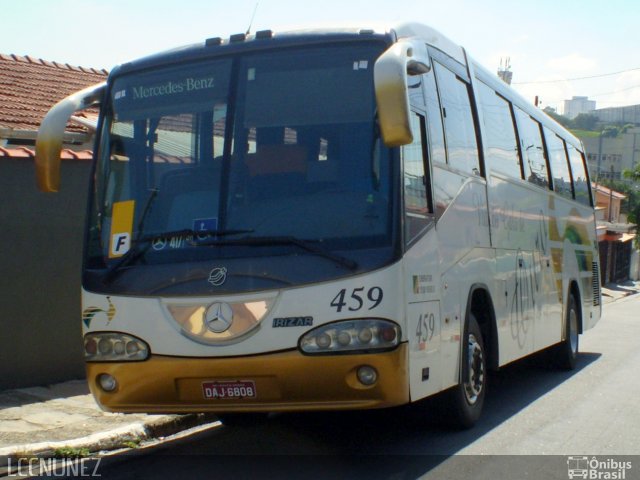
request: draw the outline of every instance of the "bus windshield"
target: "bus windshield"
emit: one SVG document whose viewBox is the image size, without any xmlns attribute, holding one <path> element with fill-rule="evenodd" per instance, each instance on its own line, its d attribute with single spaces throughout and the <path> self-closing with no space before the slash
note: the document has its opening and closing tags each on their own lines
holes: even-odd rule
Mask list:
<svg viewBox="0 0 640 480">
<path fill-rule="evenodd" d="M 375 44 L 278 51 L 224 58 L 121 75 L 113 81 L 104 121 L 97 166 L 86 263 L 87 270 L 112 270 L 126 262 L 127 266 L 175 265 L 194 262 L 251 260 L 253 267 L 259 258 L 292 257 L 309 264 L 304 275 L 287 279 L 292 266 L 285 262 L 269 262 L 263 276 L 279 276 L 286 284 L 304 283 L 376 268 L 389 261 L 392 254 L 392 165 L 390 152 L 383 146 L 376 129 L 372 70 L 382 47 Z M 251 280 L 246 285 L 236 282 L 233 291 L 245 291 L 261 287 Z"/>
</svg>

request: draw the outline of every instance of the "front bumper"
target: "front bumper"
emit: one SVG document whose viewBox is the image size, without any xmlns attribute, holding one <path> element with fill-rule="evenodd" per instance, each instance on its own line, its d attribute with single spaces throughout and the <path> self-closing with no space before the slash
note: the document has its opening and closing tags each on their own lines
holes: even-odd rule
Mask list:
<svg viewBox="0 0 640 480">
<path fill-rule="evenodd" d="M 143 362 L 99 363 L 87 363 L 87 376 L 90 388 L 100 406 L 105 410 L 115 412 L 186 413 L 193 412 L 295 411 L 361 409 L 389 407 L 409 403 L 407 343 L 390 352 L 367 354 L 320 356 L 304 356 L 298 350 L 262 355 L 228 358 L 187 358 L 155 355 Z M 204 399 L 202 384 L 209 381 L 234 381 L 253 380 L 258 394 L 252 399 Z M 373 386 L 364 386 L 357 380 L 356 371 L 362 365 L 374 366 L 378 373 L 378 380 Z M 96 381 L 99 374 L 110 374 L 117 380 L 118 386 L 114 392 L 108 393 L 102 390 Z"/>
</svg>

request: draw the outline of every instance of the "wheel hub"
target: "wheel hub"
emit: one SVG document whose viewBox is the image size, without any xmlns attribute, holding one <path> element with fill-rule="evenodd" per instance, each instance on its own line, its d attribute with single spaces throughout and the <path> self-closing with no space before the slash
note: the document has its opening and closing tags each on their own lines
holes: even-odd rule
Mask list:
<svg viewBox="0 0 640 480">
<path fill-rule="evenodd" d="M 484 355 L 481 346 L 474 334 L 469 334 L 468 343 L 468 376 L 464 383 L 464 388 L 466 399 L 471 406 L 476 403 L 483 390 L 485 381 L 484 360 Z"/>
</svg>

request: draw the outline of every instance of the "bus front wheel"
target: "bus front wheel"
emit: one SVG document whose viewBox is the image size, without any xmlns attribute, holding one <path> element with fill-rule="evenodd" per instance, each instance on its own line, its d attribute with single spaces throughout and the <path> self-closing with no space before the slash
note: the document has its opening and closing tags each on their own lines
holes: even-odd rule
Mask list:
<svg viewBox="0 0 640 480">
<path fill-rule="evenodd" d="M 454 415 L 453 420 L 456 426 L 463 428 L 471 428 L 479 418 L 483 407 L 487 386 L 486 355 L 482 333 L 474 315 L 470 314 L 466 325 L 464 339 L 462 345 L 463 349 L 461 375 L 459 384 L 450 391 L 451 403 L 454 408 Z"/>
</svg>

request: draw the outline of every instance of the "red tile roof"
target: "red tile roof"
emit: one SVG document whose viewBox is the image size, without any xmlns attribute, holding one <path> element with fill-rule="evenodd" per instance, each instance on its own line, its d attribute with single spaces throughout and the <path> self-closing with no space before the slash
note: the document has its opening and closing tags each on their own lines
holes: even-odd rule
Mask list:
<svg viewBox="0 0 640 480">
<path fill-rule="evenodd" d="M 627 198 L 627 196 L 617 191 L 611 189 L 603 185 L 592 182 L 592 188 L 598 192 L 611 197 L 622 200 Z"/>
<path fill-rule="evenodd" d="M 18 147 L 6 148 L 0 147 L 0 159 L 7 158 L 33 160 L 35 157 L 35 150 L 24 147 Z M 67 149 L 63 149 L 60 156 L 61 160 L 92 160 L 92 153 L 90 150 L 78 151 L 74 151 Z"/>
<path fill-rule="evenodd" d="M 0 54 L 0 128 L 4 128 L 33 131 L 37 130 L 42 119 L 51 106 L 67 96 L 91 85 L 105 81 L 108 72 L 104 70 L 91 69 L 37 59 L 27 56 L 22 56 Z M 87 129 L 69 123 L 68 131 L 83 132 Z"/>
</svg>

